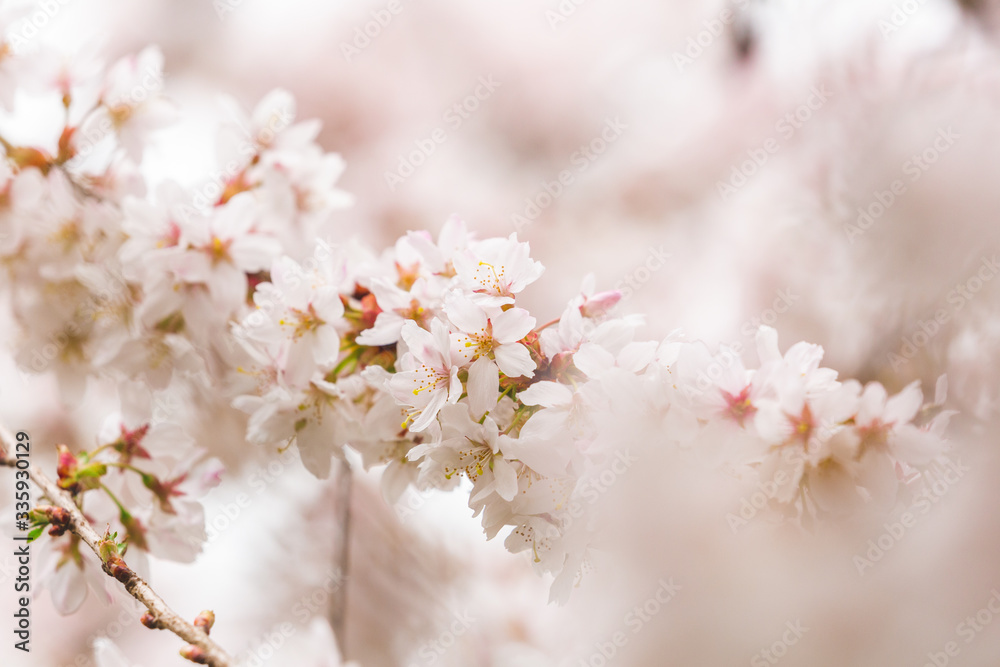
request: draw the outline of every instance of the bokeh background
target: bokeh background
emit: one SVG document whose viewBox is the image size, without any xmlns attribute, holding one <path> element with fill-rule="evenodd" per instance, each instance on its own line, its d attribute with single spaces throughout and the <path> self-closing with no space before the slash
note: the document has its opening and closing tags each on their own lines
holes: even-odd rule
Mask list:
<svg viewBox="0 0 1000 667">
<path fill-rule="evenodd" d="M 752 359 L 752 332 L 760 322 L 777 327 L 784 347 L 803 339 L 824 345 L 828 364 L 846 377 L 882 381 L 891 391 L 919 378 L 930 393 L 939 374 L 948 373 L 955 467 L 930 509 L 861 574 L 854 559 L 891 530 L 897 515 L 863 515 L 804 536 L 760 520 L 734 533 L 726 519 L 753 490 L 720 485 L 697 462 L 656 447 L 655 433 L 644 436 L 648 454 L 606 500 L 622 517 L 602 561 L 566 608 L 547 605 L 547 586 L 522 559 L 487 541 L 458 496 L 408 496 L 405 509 L 388 507 L 378 493 L 378 471 L 358 476 L 353 487 L 350 571 L 345 584 L 334 573 L 338 489 L 303 472 L 295 456 L 253 450 L 220 424 L 202 420 L 203 439 L 231 467 L 226 481 L 206 501 L 214 538 L 194 566 L 154 563 L 154 584 L 175 609 L 190 617 L 206 605 L 216 609 L 218 642 L 264 665 L 327 664 L 309 619 L 327 615 L 332 592 L 347 588 L 345 656 L 369 667 L 424 665 L 765 665 L 850 665 L 995 665 L 1000 657 L 1000 621 L 987 605 L 1000 587 L 996 419 L 1000 386 L 1000 284 L 993 258 L 999 249 L 1000 28 L 997 4 L 978 0 L 887 0 L 690 2 L 677 0 L 516 0 L 464 3 L 435 0 L 70 0 L 51 2 L 53 16 L 34 39 L 62 50 L 111 60 L 156 42 L 166 55 L 167 93 L 182 108 L 182 121 L 159 134 L 143 166 L 151 178 L 199 184 L 215 166 L 215 128 L 225 118 L 217 97 L 231 94 L 249 109 L 272 88 L 286 88 L 298 98 L 298 117 L 322 119 L 321 144 L 348 161 L 342 185 L 358 202 L 335 221 L 337 232 L 384 246 L 409 229 L 436 229 L 455 213 L 482 236 L 519 233 L 548 271 L 525 298 L 541 318 L 555 317 L 589 271 L 603 288 L 629 288 L 623 310 L 646 314 L 649 339 L 679 328 L 710 343 L 741 343 Z M 135 666 L 181 665 L 175 639 L 142 629 L 135 614 L 90 599 L 82 612 L 63 620 L 42 595 L 34 603 L 35 648 L 28 662 L 3 642 L 0 664 L 89 666 L 94 636 L 111 636 Z M 50 378 L 22 376 L 9 357 L 1 361 L 0 417 L 39 441 L 89 442 L 87 405 L 66 411 Z M 0 555 L 0 613 L 9 618 L 12 557 Z M 637 626 L 635 610 L 654 598 L 666 581 L 681 588 Z M 946 316 L 932 334 L 915 338 L 941 310 Z M 446 139 L 412 158 L 439 128 Z M 983 610 L 970 637 L 959 625 Z M 399 182 L 401 161 L 422 162 Z"/>
</svg>

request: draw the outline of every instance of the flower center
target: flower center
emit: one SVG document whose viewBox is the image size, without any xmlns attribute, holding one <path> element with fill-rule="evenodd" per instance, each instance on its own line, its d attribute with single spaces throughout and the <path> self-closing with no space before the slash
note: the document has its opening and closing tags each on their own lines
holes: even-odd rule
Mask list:
<svg viewBox="0 0 1000 667">
<path fill-rule="evenodd" d="M 752 403 L 749 396 L 750 388 L 748 385 L 738 395 L 733 395 L 725 391 L 721 391 L 728 405 L 724 413 L 737 422 L 741 427 L 745 425 L 745 421 L 756 413 L 757 409 Z"/>
<path fill-rule="evenodd" d="M 229 248 L 232 243 L 232 239 L 224 241 L 218 238 L 213 236 L 211 243 L 206 249 L 214 263 L 221 261 L 230 259 L 229 252 Z"/>
<path fill-rule="evenodd" d="M 325 323 L 316 313 L 311 303 L 305 310 L 290 307 L 289 312 L 295 317 L 292 319 L 283 319 L 279 320 L 279 324 L 283 326 L 293 326 L 293 337 L 296 339 L 301 338 L 304 334 L 315 330 Z"/>
<path fill-rule="evenodd" d="M 133 108 L 127 104 L 121 103 L 107 109 L 113 125 L 116 129 L 120 129 L 130 118 L 133 112 Z"/>
<path fill-rule="evenodd" d="M 480 261 L 475 276 L 475 281 L 482 285 L 483 289 L 476 291 L 481 292 L 491 291 L 499 295 L 504 296 L 509 295 L 504 282 L 505 274 L 505 267 L 500 264 L 499 272 L 494 265 L 489 263 Z"/>
</svg>

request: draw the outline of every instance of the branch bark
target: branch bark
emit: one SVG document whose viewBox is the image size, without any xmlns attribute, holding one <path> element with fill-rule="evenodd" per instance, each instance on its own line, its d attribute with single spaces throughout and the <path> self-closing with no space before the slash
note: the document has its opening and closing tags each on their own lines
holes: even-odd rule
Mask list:
<svg viewBox="0 0 1000 667">
<path fill-rule="evenodd" d="M 120 569 L 116 575 L 106 563 L 103 568 L 108 575 L 119 580 L 129 594 L 147 608 L 157 627 L 167 630 L 200 650 L 200 663 L 218 667 L 236 667 L 236 662 L 203 631 L 185 620 L 170 608 L 160 596 L 140 577 L 129 568 L 123 573 Z M 66 511 L 71 516 L 70 529 L 100 558 L 100 547 L 101 537 L 91 525 L 68 493 L 62 489 L 35 464 L 30 464 L 27 470 L 30 479 L 53 505 Z M 16 441 L 5 425 L 0 424 L 0 465 L 16 468 L 16 459 L 10 454 L 16 450 Z"/>
<path fill-rule="evenodd" d="M 346 618 L 347 602 L 348 570 L 350 566 L 351 510 L 353 475 L 349 462 L 346 459 L 339 461 L 336 477 L 336 490 L 337 496 L 335 509 L 337 514 L 338 538 L 335 550 L 335 556 L 342 583 L 334 590 L 330 604 L 330 621 L 342 656 L 347 656 Z"/>
</svg>

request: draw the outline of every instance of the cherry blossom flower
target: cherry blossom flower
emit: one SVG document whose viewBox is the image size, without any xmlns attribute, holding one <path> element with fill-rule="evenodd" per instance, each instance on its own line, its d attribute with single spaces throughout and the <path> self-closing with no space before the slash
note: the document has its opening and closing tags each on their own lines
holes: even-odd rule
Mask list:
<svg viewBox="0 0 1000 667">
<path fill-rule="evenodd" d="M 254 229 L 256 205 L 250 193 L 240 193 L 223 206 L 218 207 L 210 217 L 208 225 L 189 228 L 185 240 L 190 248 L 172 265 L 177 276 L 182 282 L 206 285 L 214 304 L 221 312 L 230 313 L 246 302 L 248 287 L 247 274 L 267 269 L 280 252 L 280 245 L 272 238 L 256 233 Z"/>
<path fill-rule="evenodd" d="M 246 395 L 235 398 L 233 406 L 251 415 L 247 431 L 247 439 L 252 443 L 265 444 L 294 441 L 304 466 L 318 478 L 329 477 L 332 457 L 343 457 L 341 449 L 353 433 L 350 420 L 344 418 L 341 408 L 342 390 L 336 385 L 314 377 L 307 389 L 293 392 L 279 385 L 263 396 Z"/>
<path fill-rule="evenodd" d="M 471 297 L 481 306 L 501 306 L 514 303 L 514 296 L 539 278 L 544 270 L 542 264 L 531 259 L 529 244 L 517 241 L 515 233 L 506 239 L 497 238 L 484 240 L 473 244 L 467 252 L 454 254 L 453 264 L 459 279 L 472 293 Z"/>
<path fill-rule="evenodd" d="M 106 77 L 100 105 L 81 127 L 81 135 L 86 136 L 100 136 L 109 129 L 114 131 L 129 157 L 135 161 L 140 161 L 149 134 L 173 122 L 176 115 L 174 107 L 160 96 L 163 85 L 163 56 L 159 49 L 151 46 L 135 56 L 124 58 L 113 65 Z"/>
<path fill-rule="evenodd" d="M 244 330 L 250 338 L 266 343 L 282 343 L 285 349 L 284 370 L 286 382 L 291 386 L 300 386 L 307 382 L 317 370 L 329 371 L 336 363 L 340 354 L 340 334 L 337 328 L 345 311 L 340 295 L 335 287 L 320 283 L 315 276 L 308 275 L 297 262 L 286 257 L 275 262 L 271 268 L 271 282 L 258 285 L 254 297 L 261 318 L 251 314 L 244 321 Z"/>
<path fill-rule="evenodd" d="M 54 608 L 62 615 L 72 614 L 83 605 L 91 589 L 106 604 L 113 602 L 112 581 L 102 572 L 99 560 L 87 546 L 81 544 L 80 538 L 70 535 L 61 540 L 44 540 L 38 554 L 39 563 L 38 578 L 40 590 L 48 587 Z"/>
<path fill-rule="evenodd" d="M 411 408 L 406 423 L 411 431 L 418 432 L 426 429 L 445 403 L 457 403 L 462 393 L 462 384 L 458 377 L 458 372 L 462 359 L 453 353 L 447 329 L 439 320 L 433 320 L 430 333 L 413 322 L 406 322 L 402 327 L 401 336 L 409 351 L 401 357 L 399 363 L 400 371 L 394 374 L 388 384 L 389 391 L 400 404 Z"/>
<path fill-rule="evenodd" d="M 781 354 L 775 329 L 761 327 L 756 336 L 758 366 L 749 366 L 734 347 L 711 349 L 676 332 L 660 340 L 640 339 L 641 314 L 616 315 L 621 292 L 600 290 L 590 274 L 556 319 L 541 326 L 519 298 L 545 271 L 518 237 L 476 239 L 463 221 L 452 216 L 437 235 L 413 230 L 379 253 L 336 228 L 334 214 L 352 201 L 336 187 L 345 162 L 317 145 L 318 121 L 295 122 L 295 101 L 287 91 L 273 90 L 248 115 L 233 102 L 216 149 L 226 168 L 194 192 L 167 182 L 151 190 L 137 164 L 152 133 L 173 115 L 163 96 L 162 55 L 152 48 L 112 65 L 90 111 L 75 101 L 86 76 L 65 72 L 47 80 L 71 123 L 45 147 L 8 147 L 0 165 L 0 254 L 12 277 L 8 298 L 22 337 L 17 356 L 21 370 L 54 374 L 66 396 L 79 399 L 90 386 L 118 387 L 118 410 L 109 409 L 94 450 L 61 448 L 58 469 L 62 486 L 76 495 L 92 520 L 118 529 L 135 568 L 141 570 L 148 554 L 190 563 L 207 537 L 200 498 L 219 482 L 222 464 L 199 448 L 180 424 L 231 407 L 246 414 L 246 442 L 274 448 L 294 445 L 305 468 L 320 479 L 329 476 L 333 462 L 359 453 L 365 469 L 382 466 L 382 493 L 392 502 L 411 488 L 469 491 L 469 503 L 489 540 L 504 532 L 508 551 L 529 553 L 536 570 L 553 576 L 552 598 L 563 602 L 588 567 L 604 516 L 596 506 L 573 518 L 565 512 L 622 448 L 613 443 L 643 425 L 657 438 L 651 445 L 719 466 L 721 473 L 777 480 L 772 508 L 795 520 L 852 510 L 861 504 L 892 505 L 899 487 L 946 450 L 943 383 L 929 406 L 915 383 L 891 399 L 881 384 L 839 380 L 835 370 L 821 367 L 823 348 L 800 341 Z M 42 579 L 61 612 L 79 608 L 90 588 L 107 595 L 100 562 L 57 525 L 45 546 Z M 0 104 L 9 107 L 20 62 L 0 44 Z M 105 644 L 98 660 L 119 667 L 123 657 Z M 156 405 L 181 403 L 183 415 L 157 415 Z M 324 625 L 317 630 L 327 663 L 333 655 Z M 85 160 L 96 142 L 111 149 L 104 159 Z M 10 16 L 0 9 L 0 28 Z"/>
<path fill-rule="evenodd" d="M 524 309 L 512 308 L 490 314 L 470 299 L 460 293 L 454 293 L 445 300 L 444 311 L 458 331 L 451 336 L 454 354 L 469 362 L 482 358 L 492 359 L 500 371 L 509 377 L 532 376 L 536 365 L 527 349 L 521 342 L 535 326 L 535 319 Z"/>
<path fill-rule="evenodd" d="M 4 7 L 0 8 L 0 105 L 8 110 L 13 109 L 15 93 L 21 84 L 23 63 L 16 51 L 17 44 L 8 37 L 9 29 L 32 9 L 28 4 L 6 3 Z"/>
<path fill-rule="evenodd" d="M 1 161 L 0 166 L 0 256 L 6 256 L 15 254 L 24 241 L 26 231 L 32 215 L 41 203 L 45 190 L 45 179 L 37 168 L 27 168 L 15 173 L 7 161 Z"/>
<path fill-rule="evenodd" d="M 380 309 L 373 326 L 361 332 L 356 340 L 359 344 L 369 346 L 380 346 L 394 344 L 400 340 L 401 330 L 406 321 L 411 320 L 425 328 L 434 312 L 430 305 L 432 298 L 427 281 L 419 277 L 409 290 L 404 290 L 385 279 L 377 278 L 372 281 L 371 290 Z"/>
<path fill-rule="evenodd" d="M 501 450 L 511 438 L 502 434 L 496 422 L 488 415 L 481 423 L 474 421 L 467 405 L 448 405 L 441 409 L 441 441 L 433 445 L 421 445 L 411 450 L 410 457 L 416 461 L 425 456 L 438 467 L 446 480 L 457 474 L 462 474 L 473 483 L 473 492 L 470 502 L 475 503 L 494 493 L 504 500 L 512 500 L 518 489 L 518 477 L 516 468 L 504 458 Z"/>
<path fill-rule="evenodd" d="M 274 89 L 259 101 L 250 115 L 246 114 L 238 103 L 232 97 L 222 97 L 222 103 L 230 117 L 230 123 L 220 132 L 220 161 L 224 164 L 234 158 L 247 158 L 247 152 L 242 144 L 249 141 L 257 151 L 270 149 L 293 153 L 310 146 L 320 131 L 320 123 L 316 120 L 293 124 L 297 114 L 297 105 L 293 96 L 286 90 Z"/>
</svg>

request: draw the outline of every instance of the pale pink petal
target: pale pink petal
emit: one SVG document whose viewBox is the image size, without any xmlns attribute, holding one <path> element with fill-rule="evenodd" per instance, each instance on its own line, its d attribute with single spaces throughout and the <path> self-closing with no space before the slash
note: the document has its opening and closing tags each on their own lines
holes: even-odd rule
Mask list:
<svg viewBox="0 0 1000 667">
<path fill-rule="evenodd" d="M 533 414 L 521 428 L 519 436 L 520 440 L 531 440 L 548 441 L 567 429 L 567 412 L 561 410 L 545 409 Z"/>
<path fill-rule="evenodd" d="M 485 357 L 480 357 L 469 368 L 467 388 L 471 413 L 476 418 L 494 409 L 497 404 L 499 393 L 499 371 L 496 363 Z"/>
<path fill-rule="evenodd" d="M 517 398 L 526 405 L 540 405 L 545 407 L 564 406 L 569 405 L 573 398 L 573 393 L 569 387 L 560 383 L 549 381 L 542 381 L 533 384 L 525 390 L 517 394 Z"/>
<path fill-rule="evenodd" d="M 410 432 L 419 432 L 425 430 L 432 422 L 448 398 L 447 393 L 438 391 L 433 393 L 428 403 L 423 409 L 420 415 L 409 427 Z"/>
<path fill-rule="evenodd" d="M 598 379 L 615 365 L 615 359 L 613 355 L 601 346 L 591 343 L 586 343 L 574 354 L 573 358 L 574 364 L 578 369 L 591 378 Z"/>
<path fill-rule="evenodd" d="M 857 420 L 858 424 L 867 425 L 880 418 L 884 410 L 887 394 L 885 389 L 879 382 L 872 382 L 865 386 L 857 415 Z"/>
<path fill-rule="evenodd" d="M 919 381 L 913 381 L 898 393 L 886 401 L 883 417 L 883 421 L 888 424 L 903 424 L 911 422 L 917 414 L 923 404 L 923 394 L 921 390 Z"/>
<path fill-rule="evenodd" d="M 492 462 L 493 464 L 493 472 L 496 484 L 496 491 L 501 498 L 507 501 L 511 500 L 516 496 L 518 489 L 518 483 L 517 474 L 512 465 L 507 461 L 500 457 L 494 457 Z"/>
<path fill-rule="evenodd" d="M 508 343 L 494 348 L 494 356 L 497 364 L 502 372 L 509 377 L 515 377 L 524 376 L 531 377 L 536 366 L 527 348 L 519 343 Z"/>
<path fill-rule="evenodd" d="M 480 307 L 464 296 L 456 293 L 446 299 L 444 310 L 450 320 L 463 332 L 477 334 L 486 332 L 488 318 L 486 312 Z"/>
<path fill-rule="evenodd" d="M 654 359 L 658 344 L 654 341 L 646 342 L 635 342 L 627 344 L 618 355 L 617 363 L 619 367 L 633 373 L 637 373 L 646 367 Z"/>
<path fill-rule="evenodd" d="M 340 338 L 338 333 L 332 325 L 326 324 L 318 327 L 314 333 L 313 358 L 317 364 L 325 370 L 336 363 L 340 354 Z"/>
<path fill-rule="evenodd" d="M 492 318 L 493 332 L 493 338 L 500 343 L 506 343 L 520 341 L 534 328 L 536 321 L 526 310 L 519 308 L 512 308 Z"/>
</svg>

